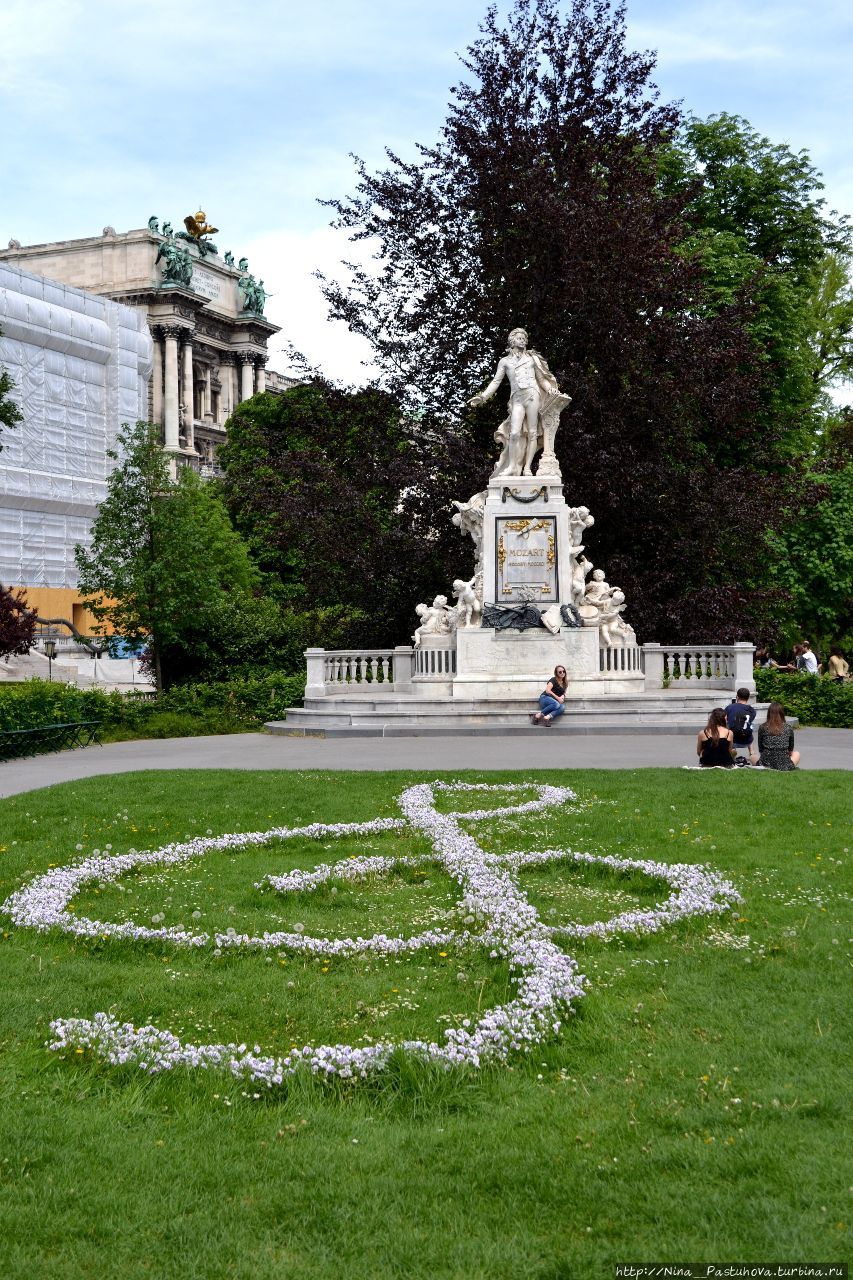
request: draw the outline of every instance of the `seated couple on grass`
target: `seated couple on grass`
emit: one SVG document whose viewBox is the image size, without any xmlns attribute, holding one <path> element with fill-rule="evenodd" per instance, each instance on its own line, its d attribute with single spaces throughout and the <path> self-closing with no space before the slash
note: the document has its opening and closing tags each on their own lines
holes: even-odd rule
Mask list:
<svg viewBox="0 0 853 1280">
<path fill-rule="evenodd" d="M 552 677 L 547 681 L 545 689 L 539 696 L 539 710 L 531 716 L 532 724 L 540 724 L 550 727 L 554 720 L 565 712 L 565 700 L 568 682 L 566 668 L 559 664 L 555 669 Z"/>
<path fill-rule="evenodd" d="M 752 726 L 756 715 L 755 708 L 748 705 L 749 691 L 744 688 L 738 690 L 737 700 L 725 709 L 716 707 L 711 711 L 707 725 L 697 736 L 697 753 L 701 767 L 731 768 L 741 764 L 759 765 L 766 769 L 789 771 L 799 767 L 800 753 L 794 749 L 794 730 L 786 724 L 783 705 L 777 702 L 769 704 L 766 721 L 758 728 L 758 755 L 754 750 Z M 739 757 L 736 750 L 740 748 L 748 751 L 748 757 Z"/>
</svg>

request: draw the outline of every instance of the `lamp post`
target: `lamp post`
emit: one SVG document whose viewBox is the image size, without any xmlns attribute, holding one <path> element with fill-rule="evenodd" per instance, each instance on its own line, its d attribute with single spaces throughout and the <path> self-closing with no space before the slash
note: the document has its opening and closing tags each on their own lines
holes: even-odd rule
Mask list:
<svg viewBox="0 0 853 1280">
<path fill-rule="evenodd" d="M 52 662 L 56 656 L 56 641 L 49 639 L 43 642 L 43 650 L 49 661 L 49 681 L 52 681 Z"/>
</svg>

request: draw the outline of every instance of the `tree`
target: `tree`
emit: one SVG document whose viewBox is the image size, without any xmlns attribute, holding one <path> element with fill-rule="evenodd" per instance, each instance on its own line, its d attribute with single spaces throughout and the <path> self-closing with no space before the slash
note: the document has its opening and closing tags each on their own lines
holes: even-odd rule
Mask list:
<svg viewBox="0 0 853 1280">
<path fill-rule="evenodd" d="M 0 427 L 13 428 L 22 420 L 23 415 L 18 405 L 11 397 L 14 384 L 9 374 L 4 370 L 0 369 Z M 2 450 L 2 439 L 0 439 L 0 450 Z"/>
<path fill-rule="evenodd" d="M 789 505 L 782 530 L 771 536 L 771 573 L 790 601 L 781 631 L 788 644 L 807 636 L 825 657 L 827 646 L 834 643 L 847 647 L 853 644 L 853 465 L 850 446 L 850 411 L 845 412 L 830 424 L 825 453 L 811 462 L 805 474 L 809 502 Z"/>
<path fill-rule="evenodd" d="M 778 516 L 784 475 L 773 431 L 765 427 L 763 454 L 755 461 L 754 418 L 761 405 L 762 363 L 748 329 L 752 300 L 746 293 L 706 306 L 704 263 L 683 250 L 698 184 L 661 182 L 664 157 L 670 153 L 681 117 L 674 107 L 660 104 L 651 78 L 654 56 L 627 51 L 624 5 L 604 0 L 573 0 L 565 17 L 557 0 L 517 0 L 503 26 L 492 6 L 464 60 L 468 78 L 456 87 L 440 140 L 409 162 L 388 151 L 389 167 L 373 175 L 359 161 L 357 194 L 329 202 L 352 239 L 377 245 L 376 271 L 351 265 L 351 284 L 323 283 L 332 314 L 371 341 L 387 387 L 444 419 L 468 444 L 470 469 L 478 465 L 481 488 L 492 452 L 491 435 L 504 406 L 465 416 L 462 405 L 493 371 L 511 325 L 523 325 L 573 398 L 556 441 L 569 500 L 588 504 L 597 517 L 593 555 L 628 590 L 632 616 L 647 640 L 741 639 L 765 623 L 773 602 L 765 590 L 764 532 Z"/>
<path fill-rule="evenodd" d="M 25 594 L 21 590 L 13 591 L 0 584 L 0 656 L 27 653 L 33 644 L 35 624 L 37 620 L 36 612 L 27 607 Z"/>
<path fill-rule="evenodd" d="M 853 312 L 849 279 L 851 236 L 848 221 L 826 211 L 821 178 L 805 151 L 795 152 L 760 135 L 742 118 L 723 113 L 703 120 L 691 116 L 684 123 L 672 147 L 661 154 L 662 188 L 668 193 L 681 190 L 687 200 L 685 210 L 689 231 L 681 250 L 701 264 L 705 282 L 704 305 L 709 314 L 741 301 L 748 301 L 747 328 L 763 368 L 758 425 L 771 430 L 789 452 L 811 448 L 830 405 L 826 390 L 835 380 L 849 376 L 853 362 L 851 343 Z"/>
<path fill-rule="evenodd" d="M 301 634 L 306 644 L 367 644 L 383 645 L 404 639 L 413 629 L 414 605 L 451 581 L 472 551 L 449 520 L 453 512 L 451 496 L 468 495 L 479 485 L 455 439 L 436 436 L 430 418 L 406 416 L 393 396 L 372 386 L 352 393 L 317 379 L 278 396 L 260 395 L 242 404 L 228 424 L 228 440 L 219 450 L 225 498 L 235 524 L 288 610 L 287 632 Z"/>
<path fill-rule="evenodd" d="M 108 455 L 118 463 L 109 478 L 107 496 L 99 508 L 92 530 L 91 550 L 76 547 L 80 592 L 93 598 L 89 606 L 97 618 L 131 641 L 146 640 L 158 689 L 173 683 L 178 672 L 186 673 L 180 653 L 184 636 L 193 636 L 205 612 L 224 598 L 250 598 L 260 579 L 241 537 L 233 531 L 218 489 L 200 481 L 195 472 L 183 467 L 176 482 L 171 480 L 156 426 L 141 422 L 119 434 L 121 453 Z"/>
</svg>

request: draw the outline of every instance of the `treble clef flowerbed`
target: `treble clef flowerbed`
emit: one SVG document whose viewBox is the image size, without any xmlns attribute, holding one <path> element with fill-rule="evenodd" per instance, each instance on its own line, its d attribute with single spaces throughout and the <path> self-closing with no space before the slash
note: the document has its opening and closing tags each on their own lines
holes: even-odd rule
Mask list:
<svg viewBox="0 0 853 1280">
<path fill-rule="evenodd" d="M 345 957 L 368 953 L 399 956 L 442 945 L 477 946 L 508 963 L 516 991 L 514 998 L 444 1031 L 441 1043 L 424 1039 L 384 1040 L 365 1045 L 309 1044 L 281 1056 L 265 1055 L 259 1046 L 234 1043 L 191 1044 L 164 1028 L 123 1023 L 104 1011 L 87 1018 L 61 1018 L 51 1022 L 51 1049 L 87 1049 L 113 1065 L 133 1064 L 152 1074 L 177 1067 L 217 1069 L 256 1083 L 277 1087 L 300 1070 L 327 1078 L 364 1079 L 386 1068 L 395 1052 L 446 1067 L 500 1062 L 559 1032 L 564 1019 L 584 992 L 586 982 L 575 959 L 558 945 L 566 939 L 650 933 L 691 917 L 725 913 L 741 900 L 733 885 L 708 868 L 555 849 L 497 854 L 486 852 L 462 824 L 528 815 L 573 803 L 577 798 L 571 788 L 540 784 L 431 783 L 408 786 L 397 799 L 402 816 L 354 823 L 322 824 L 186 840 L 151 851 L 92 857 L 48 871 L 11 895 L 1 908 L 19 926 L 43 931 L 58 930 L 81 937 L 164 942 L 182 948 L 256 951 L 283 950 L 310 955 Z M 357 881 L 429 863 L 442 867 L 461 887 L 458 929 L 430 929 L 408 937 L 384 934 L 333 939 L 300 932 L 213 933 L 89 919 L 72 913 L 70 903 L 85 885 L 113 883 L 134 869 L 174 867 L 218 850 L 237 851 L 289 839 L 322 840 L 407 829 L 430 840 L 433 853 L 415 857 L 360 856 L 268 877 L 255 887 L 282 894 L 311 892 L 330 881 Z M 653 908 L 628 910 L 602 922 L 546 925 L 518 884 L 520 870 L 557 863 L 602 866 L 614 872 L 639 872 L 670 885 L 671 895 Z M 514 793 L 536 791 L 537 798 L 490 809 L 440 813 L 436 793 Z"/>
</svg>

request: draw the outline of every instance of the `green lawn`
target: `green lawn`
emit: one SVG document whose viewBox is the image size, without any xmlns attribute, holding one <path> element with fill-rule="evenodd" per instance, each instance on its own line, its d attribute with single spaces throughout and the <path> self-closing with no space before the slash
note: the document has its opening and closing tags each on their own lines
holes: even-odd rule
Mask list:
<svg viewBox="0 0 853 1280">
<path fill-rule="evenodd" d="M 850 774 L 646 771 L 486 775 L 483 780 L 569 782 L 582 800 L 577 808 L 479 823 L 469 829 L 490 852 L 561 847 L 669 861 L 704 861 L 734 881 L 745 902 L 734 915 L 690 921 L 653 937 L 569 944 L 591 986 L 559 1038 L 500 1068 L 447 1074 L 403 1061 L 368 1085 L 332 1086 L 301 1079 L 275 1094 L 212 1072 L 177 1072 L 156 1077 L 45 1049 L 51 1019 L 111 1010 L 123 1020 L 155 1023 L 194 1041 L 244 1040 L 276 1053 L 302 1043 L 430 1036 L 505 999 L 513 990 L 506 967 L 478 949 L 442 948 L 403 958 L 312 959 L 43 935 L 0 921 L 0 1260 L 7 1277 L 201 1277 L 394 1280 L 598 1280 L 619 1261 L 841 1261 L 848 1256 L 852 1170 L 845 1166 L 845 1114 L 850 1052 L 844 1019 L 850 972 Z M 397 815 L 395 796 L 419 774 L 185 772 L 90 779 L 0 802 L 0 901 L 32 876 L 100 849 L 154 848 L 185 836 Z M 404 831 L 367 837 L 277 842 L 245 852 L 218 852 L 177 869 L 151 869 L 78 895 L 74 910 L 93 917 L 259 931 L 302 923 L 307 934 L 408 933 L 450 920 L 459 887 L 436 865 L 287 898 L 253 887 L 268 872 L 329 862 L 358 852 L 425 854 L 427 842 Z M 666 896 L 666 889 L 644 877 L 557 865 L 521 873 L 520 882 L 546 922 L 598 920 Z M 471 807 L 507 801 L 473 795 Z"/>
</svg>

